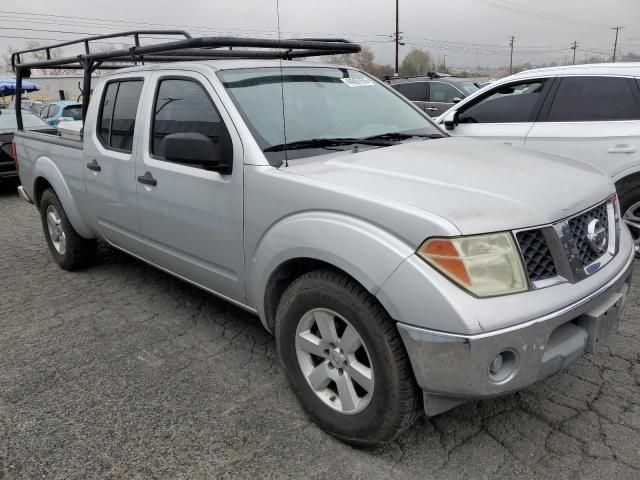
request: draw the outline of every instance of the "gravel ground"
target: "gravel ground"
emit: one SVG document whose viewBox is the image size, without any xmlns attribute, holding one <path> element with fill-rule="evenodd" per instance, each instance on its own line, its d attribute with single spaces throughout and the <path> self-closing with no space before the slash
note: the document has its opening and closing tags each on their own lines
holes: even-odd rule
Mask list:
<svg viewBox="0 0 640 480">
<path fill-rule="evenodd" d="M 329 437 L 308 421 L 289 389 L 278 362 L 273 341 L 255 317 L 111 249 L 102 247 L 97 265 L 84 272 L 66 273 L 54 265 L 44 241 L 36 209 L 19 200 L 12 185 L 0 186 L 0 479 L 185 478 L 353 478 L 380 479 L 435 478 L 589 478 L 640 479 L 640 290 L 635 283 L 619 332 L 598 355 L 587 355 L 567 371 L 515 395 L 465 405 L 431 420 L 422 419 L 394 444 L 372 452 L 353 449 Z"/>
</svg>

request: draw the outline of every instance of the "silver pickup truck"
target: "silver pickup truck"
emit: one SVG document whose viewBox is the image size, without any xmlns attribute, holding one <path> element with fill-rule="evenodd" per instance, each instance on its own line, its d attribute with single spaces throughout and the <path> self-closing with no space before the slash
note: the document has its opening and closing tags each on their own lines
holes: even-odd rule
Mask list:
<svg viewBox="0 0 640 480">
<path fill-rule="evenodd" d="M 351 67 L 297 61 L 223 59 L 131 67 L 104 75 L 93 90 L 80 142 L 38 132 L 19 132 L 14 136 L 21 181 L 20 195 L 39 209 L 47 242 L 55 261 L 68 271 L 89 266 L 94 259 L 97 239 L 258 315 L 265 328 L 273 333 L 291 387 L 312 419 L 330 434 L 355 445 L 374 445 L 389 441 L 409 426 L 421 410 L 433 416 L 468 401 L 515 392 L 567 367 L 584 353 L 593 351 L 615 330 L 629 289 L 634 251 L 629 232 L 622 223 L 613 183 L 602 171 L 581 162 L 467 139 L 447 137 L 425 114 L 383 83 Z"/>
</svg>

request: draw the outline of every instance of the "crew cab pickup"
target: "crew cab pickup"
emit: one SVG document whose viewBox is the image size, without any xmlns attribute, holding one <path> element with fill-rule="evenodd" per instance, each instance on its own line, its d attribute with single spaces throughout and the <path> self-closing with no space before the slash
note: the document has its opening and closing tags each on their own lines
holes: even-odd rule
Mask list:
<svg viewBox="0 0 640 480">
<path fill-rule="evenodd" d="M 352 67 L 303 61 L 238 59 L 217 60 L 136 66 L 105 74 L 95 86 L 87 111 L 81 142 L 36 132 L 17 132 L 15 140 L 21 182 L 20 195 L 39 209 L 48 246 L 57 264 L 69 270 L 87 267 L 94 259 L 97 239 L 258 315 L 265 328 L 274 334 L 286 375 L 304 409 L 324 430 L 357 446 L 387 442 L 408 427 L 421 410 L 435 416 L 466 401 L 515 392 L 565 368 L 586 352 L 593 352 L 616 328 L 630 285 L 634 251 L 630 233 L 622 222 L 613 182 L 597 168 L 577 161 L 464 138 L 450 138 L 426 114 L 382 82 Z"/>
</svg>

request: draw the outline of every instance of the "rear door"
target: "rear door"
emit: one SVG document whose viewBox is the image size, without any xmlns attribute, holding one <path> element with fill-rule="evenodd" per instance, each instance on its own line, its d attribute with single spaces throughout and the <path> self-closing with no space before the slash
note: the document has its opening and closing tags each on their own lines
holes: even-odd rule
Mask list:
<svg viewBox="0 0 640 480">
<path fill-rule="evenodd" d="M 621 171 L 640 165 L 640 91 L 635 79 L 626 77 L 606 76 L 572 76 L 559 79 L 559 83 L 552 93 L 538 121 L 529 133 L 526 142 L 526 148 L 560 155 L 591 163 L 615 178 Z"/>
<path fill-rule="evenodd" d="M 515 82 L 498 86 L 459 108 L 458 113 L 458 125 L 449 133 L 456 136 L 476 137 L 519 147 L 524 147 L 527 135 L 532 128 L 553 83 L 553 78 L 541 78 Z"/>
<path fill-rule="evenodd" d="M 429 92 L 429 83 L 424 81 L 419 81 L 415 82 L 409 82 L 392 85 L 395 89 L 421 109 L 425 111 L 427 101 Z"/>
<path fill-rule="evenodd" d="M 140 144 L 141 153 L 139 157 L 136 174 L 139 182 L 137 186 L 140 219 L 150 260 L 157 265 L 218 294 L 244 303 L 243 151 L 239 136 L 210 82 L 205 76 L 195 72 L 182 72 L 178 75 L 165 75 L 159 72 L 154 75 L 154 90 L 145 100 L 151 119 L 145 125 L 144 142 Z M 163 140 L 168 135 L 178 133 L 204 134 L 218 145 L 223 128 L 230 134 L 233 146 L 233 172 L 228 175 L 187 164 L 176 163 L 165 158 L 163 154 Z"/>
<path fill-rule="evenodd" d="M 86 122 L 84 149 L 85 162 L 84 169 L 85 185 L 90 213 L 89 218 L 95 219 L 95 229 L 112 244 L 140 257 L 146 257 L 138 215 L 135 169 L 135 157 L 138 153 L 134 143 L 134 134 L 138 125 L 137 120 L 140 100 L 144 84 L 143 76 L 132 78 L 124 78 L 110 81 L 93 94 L 100 96 L 99 110 L 89 112 L 97 117 L 96 121 Z"/>
<path fill-rule="evenodd" d="M 425 105 L 425 110 L 430 116 L 435 117 L 440 115 L 453 106 L 458 101 L 462 100 L 466 95 L 453 85 L 435 80 L 429 83 L 429 100 Z"/>
</svg>

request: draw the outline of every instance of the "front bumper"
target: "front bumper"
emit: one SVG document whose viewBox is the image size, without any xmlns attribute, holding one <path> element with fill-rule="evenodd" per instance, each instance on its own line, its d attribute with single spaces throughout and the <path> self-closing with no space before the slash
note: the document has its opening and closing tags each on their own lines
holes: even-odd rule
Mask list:
<svg viewBox="0 0 640 480">
<path fill-rule="evenodd" d="M 417 382 L 425 393 L 425 410 L 428 415 L 436 415 L 468 400 L 491 397 L 519 390 L 567 367 L 578 359 L 583 353 L 596 350 L 598 342 L 617 329 L 617 321 L 625 303 L 631 280 L 634 256 L 632 250 L 623 269 L 604 285 L 580 300 L 552 313 L 524 323 L 490 332 L 471 335 L 451 334 L 398 323 L 398 328 L 408 353 Z M 494 375 L 490 373 L 490 365 L 500 352 L 508 352 L 505 356 L 508 375 Z"/>
</svg>

